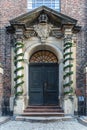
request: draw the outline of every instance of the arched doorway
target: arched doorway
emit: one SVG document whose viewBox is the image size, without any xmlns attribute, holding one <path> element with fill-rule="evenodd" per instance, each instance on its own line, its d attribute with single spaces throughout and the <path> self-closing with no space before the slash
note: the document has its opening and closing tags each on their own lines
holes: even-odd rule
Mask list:
<svg viewBox="0 0 87 130">
<path fill-rule="evenodd" d="M 30 57 L 29 64 L 30 62 L 29 67 L 29 105 L 58 105 L 58 93 L 59 95 L 58 88 L 58 67 L 59 69 L 58 64 L 58 60 L 55 54 L 50 51 L 46 50 L 41 50 L 36 52 Z"/>
</svg>

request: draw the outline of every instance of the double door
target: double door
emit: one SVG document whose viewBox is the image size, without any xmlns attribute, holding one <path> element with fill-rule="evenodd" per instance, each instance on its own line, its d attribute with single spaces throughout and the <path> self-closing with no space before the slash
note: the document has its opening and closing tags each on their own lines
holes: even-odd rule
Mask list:
<svg viewBox="0 0 87 130">
<path fill-rule="evenodd" d="M 45 64 L 39 63 L 37 64 L 33 63 L 35 64 L 30 64 L 29 67 L 29 105 L 57 105 L 58 103 L 58 64 L 54 63 L 43 63 Z"/>
</svg>

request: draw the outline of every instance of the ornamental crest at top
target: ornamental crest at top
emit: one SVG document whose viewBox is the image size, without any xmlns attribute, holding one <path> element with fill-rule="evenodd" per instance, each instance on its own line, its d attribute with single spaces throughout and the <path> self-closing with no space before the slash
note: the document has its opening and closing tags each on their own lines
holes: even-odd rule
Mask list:
<svg viewBox="0 0 87 130">
<path fill-rule="evenodd" d="M 34 25 L 34 29 L 38 35 L 41 39 L 41 42 L 45 42 L 46 38 L 48 38 L 50 33 L 52 29 L 52 25 L 47 23 L 48 19 L 47 15 L 45 14 L 41 14 L 39 17 L 39 23 L 36 25 Z"/>
</svg>

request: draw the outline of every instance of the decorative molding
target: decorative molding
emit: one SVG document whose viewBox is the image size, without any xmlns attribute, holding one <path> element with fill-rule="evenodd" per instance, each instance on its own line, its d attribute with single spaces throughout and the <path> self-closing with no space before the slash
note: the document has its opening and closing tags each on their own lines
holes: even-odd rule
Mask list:
<svg viewBox="0 0 87 130">
<path fill-rule="evenodd" d="M 28 31 L 27 30 L 24 34 L 24 37 L 27 38 L 33 37 L 37 36 L 36 32 L 34 30 L 30 31 L 32 30 Z"/>
<path fill-rule="evenodd" d="M 65 34 L 64 37 L 64 42 L 66 43 L 67 42 L 71 42 L 72 40 L 72 36 L 74 35 L 70 34 Z"/>
<path fill-rule="evenodd" d="M 17 42 L 18 41 L 23 41 L 23 30 L 21 29 L 16 29 L 15 35 L 14 36 Z"/>
<path fill-rule="evenodd" d="M 39 20 L 38 18 L 39 22 L 40 23 L 47 23 L 48 19 L 47 14 L 43 13 L 39 16 Z"/>
<path fill-rule="evenodd" d="M 45 23 L 41 23 L 41 24 L 34 25 L 34 29 L 38 35 L 41 39 L 42 44 L 43 43 L 43 41 L 44 43 L 47 38 L 48 36 L 49 38 L 49 35 L 52 29 L 52 25 L 50 24 Z"/>
<path fill-rule="evenodd" d="M 62 32 L 57 30 L 53 30 L 51 35 L 57 38 L 59 38 L 63 37 L 63 33 Z"/>
</svg>

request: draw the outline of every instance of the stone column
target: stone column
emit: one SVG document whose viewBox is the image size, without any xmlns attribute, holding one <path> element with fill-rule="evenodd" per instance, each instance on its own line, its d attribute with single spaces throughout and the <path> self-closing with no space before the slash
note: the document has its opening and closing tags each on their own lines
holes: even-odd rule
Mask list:
<svg viewBox="0 0 87 130">
<path fill-rule="evenodd" d="M 59 81 L 59 86 L 58 84 L 59 88 L 59 103 L 60 107 L 63 107 L 63 102 L 62 104 L 63 96 L 63 75 L 62 77 L 63 71 L 63 58 L 59 63 L 59 76 L 60 80 Z"/>
<path fill-rule="evenodd" d="M 3 96 L 3 69 L 1 63 L 0 66 L 0 115 L 2 115 L 2 111 L 3 107 L 2 109 Z"/>
<path fill-rule="evenodd" d="M 65 32 L 64 43 L 64 74 L 63 78 L 64 82 L 63 81 L 64 95 L 64 108 L 65 114 L 70 114 L 70 115 L 74 114 L 74 108 L 73 103 L 74 105 L 73 100 L 73 88 L 72 73 L 73 75 L 72 66 L 73 68 L 72 59 L 73 61 L 72 56 L 72 28 L 65 28 Z"/>
<path fill-rule="evenodd" d="M 28 106 L 29 98 L 29 75 L 28 71 L 29 67 L 29 63 L 28 56 L 29 54 L 25 52 L 24 57 L 24 67 L 25 73 L 24 71 L 25 76 L 24 74 L 25 83 L 24 96 L 25 103 L 24 101 L 25 104 L 25 108 L 26 107 Z"/>
<path fill-rule="evenodd" d="M 16 29 L 16 39 L 14 53 L 15 51 L 14 61 L 15 69 L 14 73 L 15 71 L 15 79 L 14 77 L 15 84 L 14 89 L 15 87 L 15 93 L 14 91 L 15 95 L 15 103 L 16 105 L 14 107 L 14 114 L 22 114 L 23 112 L 24 107 L 24 103 L 23 88 L 24 84 L 23 77 L 24 77 L 23 70 L 24 69 L 23 64 L 23 39 L 22 38 L 23 34 L 22 29 Z"/>
</svg>

